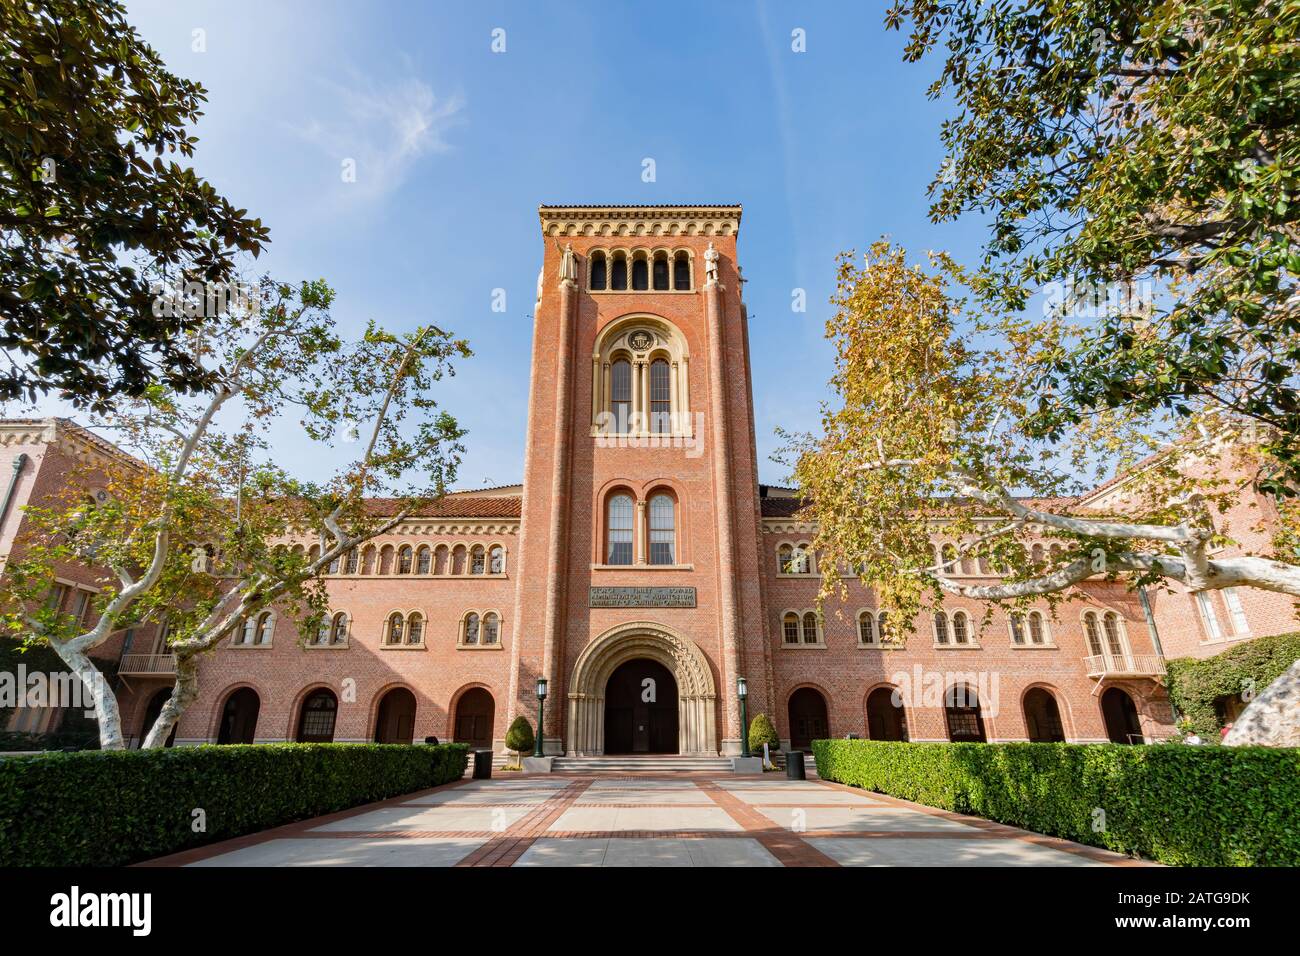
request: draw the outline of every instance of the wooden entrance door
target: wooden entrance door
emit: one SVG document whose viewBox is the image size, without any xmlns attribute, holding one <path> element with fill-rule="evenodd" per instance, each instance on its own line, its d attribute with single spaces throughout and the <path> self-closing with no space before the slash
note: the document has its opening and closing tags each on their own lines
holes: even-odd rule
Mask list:
<svg viewBox="0 0 1300 956">
<path fill-rule="evenodd" d="M 453 738 L 455 742 L 467 743 L 476 748 L 486 748 L 492 746 L 494 724 L 495 704 L 492 695 L 484 688 L 472 688 L 463 694 L 457 704 L 455 717 Z"/>
<path fill-rule="evenodd" d="M 808 751 L 814 739 L 824 739 L 829 737 L 827 702 L 819 692 L 811 688 L 800 688 L 791 695 L 788 710 L 792 749 Z"/>
</svg>

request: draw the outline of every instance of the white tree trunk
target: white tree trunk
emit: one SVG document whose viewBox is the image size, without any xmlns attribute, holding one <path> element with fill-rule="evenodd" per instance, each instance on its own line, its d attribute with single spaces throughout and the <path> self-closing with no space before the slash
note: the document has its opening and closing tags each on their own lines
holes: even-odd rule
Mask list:
<svg viewBox="0 0 1300 956">
<path fill-rule="evenodd" d="M 1297 660 L 1252 701 L 1237 719 L 1223 740 L 1223 745 L 1236 746 L 1300 747 L 1300 660 Z"/>
<path fill-rule="evenodd" d="M 171 696 L 165 703 L 154 725 L 149 729 L 143 744 L 143 749 L 151 749 L 164 747 L 168 738 L 183 712 L 198 695 L 197 660 L 195 656 L 182 656 L 177 654 L 177 678 Z"/>
<path fill-rule="evenodd" d="M 122 735 L 120 714 L 117 700 L 105 677 L 84 652 L 51 640 L 50 645 L 80 680 L 93 702 L 102 750 L 125 750 L 125 742 Z"/>
</svg>

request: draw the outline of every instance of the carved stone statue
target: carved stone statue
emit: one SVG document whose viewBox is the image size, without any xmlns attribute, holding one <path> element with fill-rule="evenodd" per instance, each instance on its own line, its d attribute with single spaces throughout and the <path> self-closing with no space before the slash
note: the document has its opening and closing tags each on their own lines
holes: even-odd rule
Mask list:
<svg viewBox="0 0 1300 956">
<path fill-rule="evenodd" d="M 705 264 L 705 277 L 706 283 L 715 283 L 719 281 L 719 255 L 711 241 L 704 254 Z"/>
<path fill-rule="evenodd" d="M 571 243 L 567 243 L 564 248 L 559 271 L 559 277 L 562 282 L 566 280 L 577 282 L 577 275 L 576 256 L 573 251 Z"/>
</svg>

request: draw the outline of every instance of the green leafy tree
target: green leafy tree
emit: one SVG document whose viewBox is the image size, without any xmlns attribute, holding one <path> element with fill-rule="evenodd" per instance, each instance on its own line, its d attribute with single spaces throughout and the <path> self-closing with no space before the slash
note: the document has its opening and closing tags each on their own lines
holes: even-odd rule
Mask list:
<svg viewBox="0 0 1300 956">
<path fill-rule="evenodd" d="M 533 729 L 527 718 L 521 715 L 515 718 L 508 729 L 505 741 L 506 748 L 517 753 L 516 767 L 521 767 L 523 755 L 531 753 L 535 746 L 535 739 Z"/>
<path fill-rule="evenodd" d="M 1287 496 L 1300 493 L 1300 297 L 1296 283 L 1300 270 L 1300 3 L 1295 0 L 899 0 L 886 15 L 887 28 L 908 31 L 907 61 L 940 60 L 931 95 L 953 103 L 954 114 L 940 129 L 948 155 L 931 187 L 936 222 L 973 213 L 990 222 L 985 261 L 973 284 L 981 295 L 1017 310 L 1044 287 L 1058 308 L 1091 319 L 1086 335 L 1036 368 L 1035 399 L 1023 425 L 1032 435 L 1058 438 L 1102 409 L 1194 416 L 1204 404 L 1263 427 L 1259 436 L 1273 467 L 1257 476 L 1258 486 Z"/>
<path fill-rule="evenodd" d="M 234 281 L 237 258 L 257 254 L 269 237 L 264 226 L 221 196 L 182 161 L 192 155 L 197 138 L 189 134 L 206 96 L 202 86 L 174 76 L 128 24 L 122 4 L 109 0 L 0 0 L 0 345 L 11 357 L 0 372 L 0 400 L 29 399 L 53 389 L 74 402 L 104 410 L 114 394 L 141 395 L 154 382 L 180 392 L 211 387 L 216 378 L 184 346 L 184 333 L 212 316 L 161 308 L 160 287 L 217 291 Z"/>
<path fill-rule="evenodd" d="M 1216 517 L 1238 502 L 1251 476 L 1273 468 L 1276 443 L 1209 400 L 1189 401 L 1189 415 L 1160 419 L 1133 405 L 1094 414 L 1051 441 L 1037 437 L 1035 409 L 1040 369 L 1081 333 L 1055 318 L 1028 318 L 1016 311 L 989 312 L 969 293 L 969 275 L 946 255 L 932 253 L 927 264 L 909 264 L 904 251 L 880 241 L 859 265 L 852 255 L 841 258 L 835 313 L 826 326 L 835 350 L 834 401 L 823 404 L 820 436 L 792 436 L 787 450 L 817 532 L 813 543 L 823 577 L 821 599 L 844 593 L 841 572 L 851 569 L 873 590 L 890 617 L 882 641 L 905 641 L 919 614 L 940 609 L 945 596 L 960 596 L 1022 614 L 1035 599 L 1059 603 L 1086 579 L 1121 580 L 1135 587 L 1177 582 L 1194 591 L 1247 586 L 1300 597 L 1300 563 L 1294 553 L 1251 554 L 1216 528 Z M 1240 737 L 1228 743 L 1300 740 L 1300 710 L 1288 717 L 1259 722 L 1243 714 Z M 1251 705 L 1265 711 L 1300 692 L 1299 662 Z M 1095 480 L 1121 471 L 1126 480 L 1102 498 L 1080 498 Z M 937 553 L 933 541 L 939 530 L 948 543 Z"/>
<path fill-rule="evenodd" d="M 212 391 L 189 397 L 155 385 L 137 399 L 120 398 L 91 424 L 109 431 L 127 455 L 93 463 L 86 475 L 69 481 L 63 497 L 26 510 L 34 529 L 0 578 L 0 607 L 9 634 L 53 648 L 93 695 L 104 750 L 123 747 L 117 703 L 88 655 L 118 630 L 147 622 L 164 626 L 177 671 L 175 686 L 143 745 L 161 746 L 196 693 L 199 657 L 273 605 L 298 622 L 302 641 L 327 640 L 330 614 L 323 575 L 338 568 L 365 541 L 394 529 L 444 493 L 461 459 L 463 431 L 432 397 L 437 381 L 454 370 L 453 360 L 470 355 L 466 343 L 431 325 L 400 335 L 371 324 L 356 341 L 339 338 L 329 311 L 334 293 L 322 280 L 291 286 L 264 279 L 255 298 L 188 341 L 194 363 L 214 382 Z M 322 451 L 356 445 L 340 467 L 318 481 L 304 482 L 279 465 L 266 437 L 268 424 L 283 414 L 296 414 L 304 435 Z M 57 568 L 76 564 L 102 575 L 89 625 L 45 603 Z M 108 492 L 88 505 L 86 487 L 92 479 Z"/>
</svg>

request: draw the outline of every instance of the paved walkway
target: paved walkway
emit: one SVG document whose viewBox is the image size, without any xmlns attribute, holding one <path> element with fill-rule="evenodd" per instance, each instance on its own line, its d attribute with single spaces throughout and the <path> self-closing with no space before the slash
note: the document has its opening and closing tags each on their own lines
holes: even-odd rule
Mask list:
<svg viewBox="0 0 1300 956">
<path fill-rule="evenodd" d="M 770 774 L 761 778 L 725 776 L 525 776 L 502 774 L 490 781 L 468 780 L 162 858 L 145 865 L 248 866 L 882 866 L 1042 865 L 1049 866 L 1135 865 L 1135 861 L 1113 853 L 822 781 L 792 781 Z"/>
</svg>

